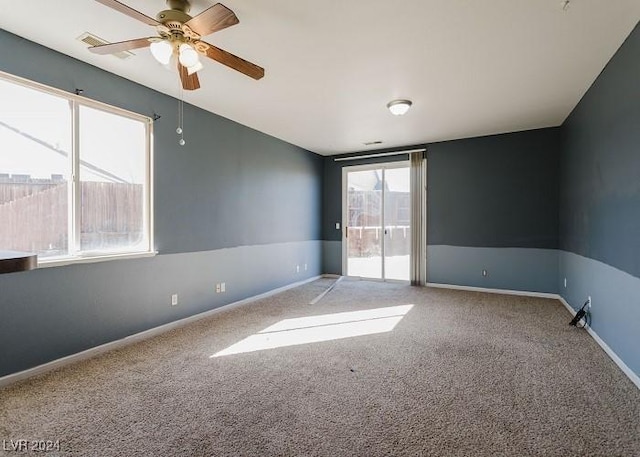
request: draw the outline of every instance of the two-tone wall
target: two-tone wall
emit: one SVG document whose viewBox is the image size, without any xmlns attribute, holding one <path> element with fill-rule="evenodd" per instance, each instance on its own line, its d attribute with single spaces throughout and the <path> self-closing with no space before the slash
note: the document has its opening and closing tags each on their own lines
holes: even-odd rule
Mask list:
<svg viewBox="0 0 640 457">
<path fill-rule="evenodd" d="M 158 253 L 156 257 L 37 269 L 29 272 L 0 275 L 0 377 L 142 331 L 321 274 L 320 222 L 322 190 L 322 159 L 315 154 L 189 105 L 185 105 L 185 146 L 180 148 L 175 130 L 177 123 L 177 100 L 0 30 L 0 70 L 70 92 L 82 88 L 86 97 L 146 115 L 157 113 L 162 116 L 154 125 L 154 146 L 155 242 Z M 226 282 L 226 293 L 216 294 L 215 283 Z M 179 294 L 179 305 L 171 307 L 171 296 Z"/>
<path fill-rule="evenodd" d="M 557 292 L 558 257 L 558 170 L 560 130 L 555 128 L 437 143 L 427 146 L 427 282 L 432 283 L 553 293 Z M 327 157 L 324 166 L 323 233 L 323 263 L 325 272 L 341 273 L 341 231 L 335 229 L 335 223 L 341 221 L 341 176 L 343 167 L 371 163 L 372 158 L 337 162 L 331 157 Z M 407 155 L 378 158 L 377 162 L 407 160 Z"/>
<path fill-rule="evenodd" d="M 634 30 L 614 56 L 562 126 L 563 142 L 560 169 L 561 182 L 560 211 L 559 292 L 573 308 L 577 309 L 585 302 L 588 296 L 592 297 L 592 328 L 635 373 L 640 375 L 640 25 Z"/>
<path fill-rule="evenodd" d="M 550 293 L 557 291 L 558 203 L 558 167 L 560 130 L 555 128 L 438 143 L 427 147 L 427 282 L 432 283 Z"/>
</svg>

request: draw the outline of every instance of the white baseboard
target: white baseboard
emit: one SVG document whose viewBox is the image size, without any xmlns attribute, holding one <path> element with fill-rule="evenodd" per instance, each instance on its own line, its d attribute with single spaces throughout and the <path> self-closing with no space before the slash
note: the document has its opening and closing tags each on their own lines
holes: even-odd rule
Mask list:
<svg viewBox="0 0 640 457">
<path fill-rule="evenodd" d="M 489 293 L 524 296 L 557 299 L 565 306 L 572 316 L 575 316 L 576 312 L 561 295 L 557 294 L 513 290 L 493 289 L 477 287 L 434 283 L 426 283 L 427 287 L 441 288 L 458 290 L 484 292 Z M 640 377 L 623 362 L 617 355 L 598 335 L 589 325 L 584 328 L 588 333 L 621 370 L 640 390 Z"/>
<path fill-rule="evenodd" d="M 549 293 L 526 291 L 499 289 L 485 288 L 480 287 L 456 285 L 437 283 L 426 283 L 426 287 L 440 288 L 449 289 L 480 292 L 499 294 L 523 296 L 557 299 L 560 295 Z"/>
<path fill-rule="evenodd" d="M 604 351 L 613 361 L 627 376 L 636 386 L 640 390 L 640 377 L 625 364 L 617 355 L 599 336 L 590 326 L 586 326 L 585 328 L 589 334 Z M 575 316 L 576 312 L 561 295 L 556 296 L 560 302 L 565 306 L 572 316 Z"/>
<path fill-rule="evenodd" d="M 185 318 L 156 327 L 116 340 L 67 356 L 63 357 L 47 363 L 15 373 L 0 377 L 0 388 L 4 387 L 10 384 L 77 362 L 90 358 L 115 349 L 159 335 L 168 331 L 216 314 L 220 312 L 229 310 L 285 291 L 305 284 L 316 280 L 324 276 L 316 276 L 278 288 L 263 293 Z"/>
</svg>

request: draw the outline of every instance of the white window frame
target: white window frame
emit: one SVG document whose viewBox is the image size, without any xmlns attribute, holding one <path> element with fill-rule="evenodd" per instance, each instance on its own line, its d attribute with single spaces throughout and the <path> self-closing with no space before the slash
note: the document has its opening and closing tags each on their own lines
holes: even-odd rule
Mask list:
<svg viewBox="0 0 640 457">
<path fill-rule="evenodd" d="M 149 117 L 74 94 L 7 73 L 0 71 L 0 78 L 6 81 L 48 94 L 63 98 L 70 102 L 71 106 L 72 126 L 72 170 L 70 182 L 69 202 L 71 209 L 69 213 L 69 228 L 70 238 L 67 256 L 44 258 L 38 258 L 38 267 L 50 267 L 81 263 L 89 263 L 120 259 L 148 257 L 156 255 L 154 239 L 153 186 L 153 120 Z M 79 113 L 81 105 L 142 122 L 145 127 L 146 134 L 145 155 L 145 188 L 143 205 L 144 229 L 148 243 L 147 249 L 140 251 L 81 251 L 79 246 L 80 238 L 80 218 L 77 214 L 81 206 L 80 179 L 80 153 L 78 149 L 79 141 Z"/>
</svg>

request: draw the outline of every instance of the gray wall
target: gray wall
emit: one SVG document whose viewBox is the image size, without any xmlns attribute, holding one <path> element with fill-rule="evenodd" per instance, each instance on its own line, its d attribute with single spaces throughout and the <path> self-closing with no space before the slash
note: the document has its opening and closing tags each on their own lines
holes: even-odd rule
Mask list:
<svg viewBox="0 0 640 457">
<path fill-rule="evenodd" d="M 427 183 L 428 229 L 427 282 L 490 288 L 552 293 L 557 292 L 558 202 L 558 167 L 560 140 L 560 128 L 545 129 L 438 143 L 428 146 Z"/>
<path fill-rule="evenodd" d="M 547 129 L 459 140 L 433 144 L 428 147 L 428 244 L 476 247 L 513 247 L 554 249 L 558 247 L 558 169 L 560 128 Z"/>
<path fill-rule="evenodd" d="M 204 311 L 321 273 L 322 244 L 320 240 L 323 161 L 320 157 L 302 149 L 192 106 L 185 105 L 185 147 L 177 146 L 177 100 L 0 30 L 0 70 L 71 92 L 76 88 L 84 89 L 84 96 L 146 115 L 157 113 L 163 117 L 154 125 L 155 240 L 159 255 L 153 258 L 47 268 L 25 273 L 0 275 L 0 376 L 15 372 L 168 322 Z M 226 281 L 227 293 L 215 295 L 215 283 Z M 171 293 L 179 293 L 180 305 L 170 307 Z"/>
<path fill-rule="evenodd" d="M 606 263 L 640 278 L 640 51 L 640 27 L 638 26 L 615 55 L 563 125 L 564 142 L 561 170 L 562 175 L 561 224 L 561 249 Z"/>
<path fill-rule="evenodd" d="M 605 342 L 615 351 L 636 374 L 640 374 L 640 237 L 640 27 L 638 25 L 614 56 L 563 125 L 563 150 L 561 162 L 560 235 L 561 258 L 559 280 L 561 294 L 575 308 L 580 307 L 588 296 L 592 296 L 592 327 Z"/>
<path fill-rule="evenodd" d="M 427 273 L 429 282 L 505 289 L 512 289 L 555 293 L 557 289 L 558 205 L 558 166 L 561 129 L 554 128 L 445 142 L 427 145 L 427 243 Z M 324 250 L 323 263 L 325 272 L 341 273 L 341 232 L 335 229 L 335 222 L 341 220 L 341 169 L 345 166 L 373 163 L 372 158 L 337 163 L 330 157 L 325 159 L 324 169 L 323 230 Z M 402 160 L 408 156 L 378 158 L 376 162 Z M 487 276 L 482 275 L 482 269 L 489 271 Z"/>
</svg>

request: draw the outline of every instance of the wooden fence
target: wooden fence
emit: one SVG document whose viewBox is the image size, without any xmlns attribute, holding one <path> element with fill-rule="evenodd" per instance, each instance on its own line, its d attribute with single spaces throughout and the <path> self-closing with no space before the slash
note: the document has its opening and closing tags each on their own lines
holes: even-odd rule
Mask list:
<svg viewBox="0 0 640 457">
<path fill-rule="evenodd" d="M 66 254 L 68 245 L 68 184 L 64 181 L 52 183 L 0 183 L 0 250 L 15 250 L 35 252 L 42 256 Z M 81 215 L 81 249 L 105 249 L 137 243 L 143 235 L 143 186 L 139 184 L 106 183 L 98 182 L 82 182 L 80 187 L 82 204 Z"/>
<path fill-rule="evenodd" d="M 0 205 L 37 193 L 42 192 L 53 187 L 59 186 L 61 184 L 66 186 L 66 182 L 62 181 L 42 180 L 35 180 L 26 178 L 24 182 L 20 182 L 19 180 L 7 180 L 4 182 L 0 181 Z"/>
</svg>

